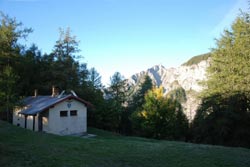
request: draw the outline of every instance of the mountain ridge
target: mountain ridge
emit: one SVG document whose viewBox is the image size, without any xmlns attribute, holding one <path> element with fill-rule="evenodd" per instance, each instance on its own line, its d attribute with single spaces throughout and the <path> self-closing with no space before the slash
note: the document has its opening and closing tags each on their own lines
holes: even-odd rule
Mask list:
<svg viewBox="0 0 250 167">
<path fill-rule="evenodd" d="M 162 65 L 156 65 L 144 71 L 142 71 L 133 75 L 128 79 L 130 84 L 136 90 L 140 83 L 142 83 L 145 76 L 147 75 L 151 78 L 154 85 L 158 87 L 161 86 L 164 88 L 164 94 L 166 95 L 170 92 L 182 87 L 185 91 L 187 99 L 186 102 L 181 103 L 183 107 L 184 112 L 187 116 L 190 121 L 193 120 L 200 101 L 197 96 L 203 89 L 199 82 L 206 80 L 206 70 L 209 65 L 210 60 L 208 56 L 204 59 L 201 57 L 200 58 L 196 56 L 196 59 L 200 59 L 195 63 L 186 65 L 185 63 L 180 66 L 175 68 L 173 67 L 167 68 Z M 204 54 L 200 56 L 205 56 Z"/>
</svg>

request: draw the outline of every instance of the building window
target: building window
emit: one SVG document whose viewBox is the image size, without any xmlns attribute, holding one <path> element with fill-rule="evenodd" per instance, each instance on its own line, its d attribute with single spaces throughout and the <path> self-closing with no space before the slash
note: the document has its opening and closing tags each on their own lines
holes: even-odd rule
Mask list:
<svg viewBox="0 0 250 167">
<path fill-rule="evenodd" d="M 70 116 L 77 116 L 77 110 L 71 110 L 70 112 Z"/>
<path fill-rule="evenodd" d="M 68 115 L 68 111 L 60 111 L 60 117 L 67 117 Z"/>
</svg>

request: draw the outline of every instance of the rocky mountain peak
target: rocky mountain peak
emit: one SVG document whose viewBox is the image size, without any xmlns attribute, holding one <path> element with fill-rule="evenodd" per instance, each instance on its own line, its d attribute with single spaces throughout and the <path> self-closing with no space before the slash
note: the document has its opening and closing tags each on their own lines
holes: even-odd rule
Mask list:
<svg viewBox="0 0 250 167">
<path fill-rule="evenodd" d="M 197 97 L 198 93 L 203 89 L 201 85 L 200 86 L 200 82 L 206 79 L 206 70 L 209 65 L 209 59 L 205 60 L 202 60 L 197 63 L 189 64 L 184 64 L 176 68 L 166 68 L 162 65 L 156 65 L 146 70 L 139 73 L 133 75 L 129 80 L 130 84 L 135 87 L 139 85 L 142 81 L 143 83 L 143 78 L 147 75 L 151 78 L 155 86 L 163 86 L 164 90 L 165 90 L 165 94 L 168 94 L 169 92 L 181 87 L 185 90 L 187 98 L 186 102 L 181 104 L 183 105 L 184 111 L 190 120 L 194 119 L 195 112 L 198 106 L 199 102 L 198 98 Z"/>
</svg>

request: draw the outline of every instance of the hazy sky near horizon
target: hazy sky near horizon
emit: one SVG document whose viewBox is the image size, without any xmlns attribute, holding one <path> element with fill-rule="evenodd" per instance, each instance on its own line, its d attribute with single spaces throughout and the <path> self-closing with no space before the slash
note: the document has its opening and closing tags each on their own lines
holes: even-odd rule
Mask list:
<svg viewBox="0 0 250 167">
<path fill-rule="evenodd" d="M 0 0 L 0 11 L 22 22 L 25 27 L 31 27 L 34 31 L 29 36 L 26 43 L 29 47 L 31 43 L 35 43 L 43 53 L 51 53 L 56 40 L 59 38 L 59 28 L 65 28 L 70 27 L 73 35 L 75 35 L 80 42 L 79 49 L 81 50 L 80 54 L 85 58 L 80 61 L 87 63 L 88 68 L 93 67 L 102 75 L 102 80 L 104 84 L 108 83 L 110 77 L 117 71 L 127 77 L 158 64 L 160 64 L 168 68 L 179 66 L 193 56 L 209 52 L 211 48 L 215 46 L 215 38 L 219 38 L 225 28 L 230 28 L 230 26 L 239 13 L 239 9 L 246 11 L 248 4 L 247 0 L 185 0 Z"/>
</svg>

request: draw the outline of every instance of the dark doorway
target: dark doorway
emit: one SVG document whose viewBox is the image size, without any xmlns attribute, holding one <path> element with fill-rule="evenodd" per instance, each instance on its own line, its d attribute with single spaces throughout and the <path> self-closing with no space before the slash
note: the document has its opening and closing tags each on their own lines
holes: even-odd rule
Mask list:
<svg viewBox="0 0 250 167">
<path fill-rule="evenodd" d="M 41 132 L 43 131 L 43 126 L 42 119 L 42 115 L 40 113 L 38 116 L 38 131 Z"/>
</svg>

